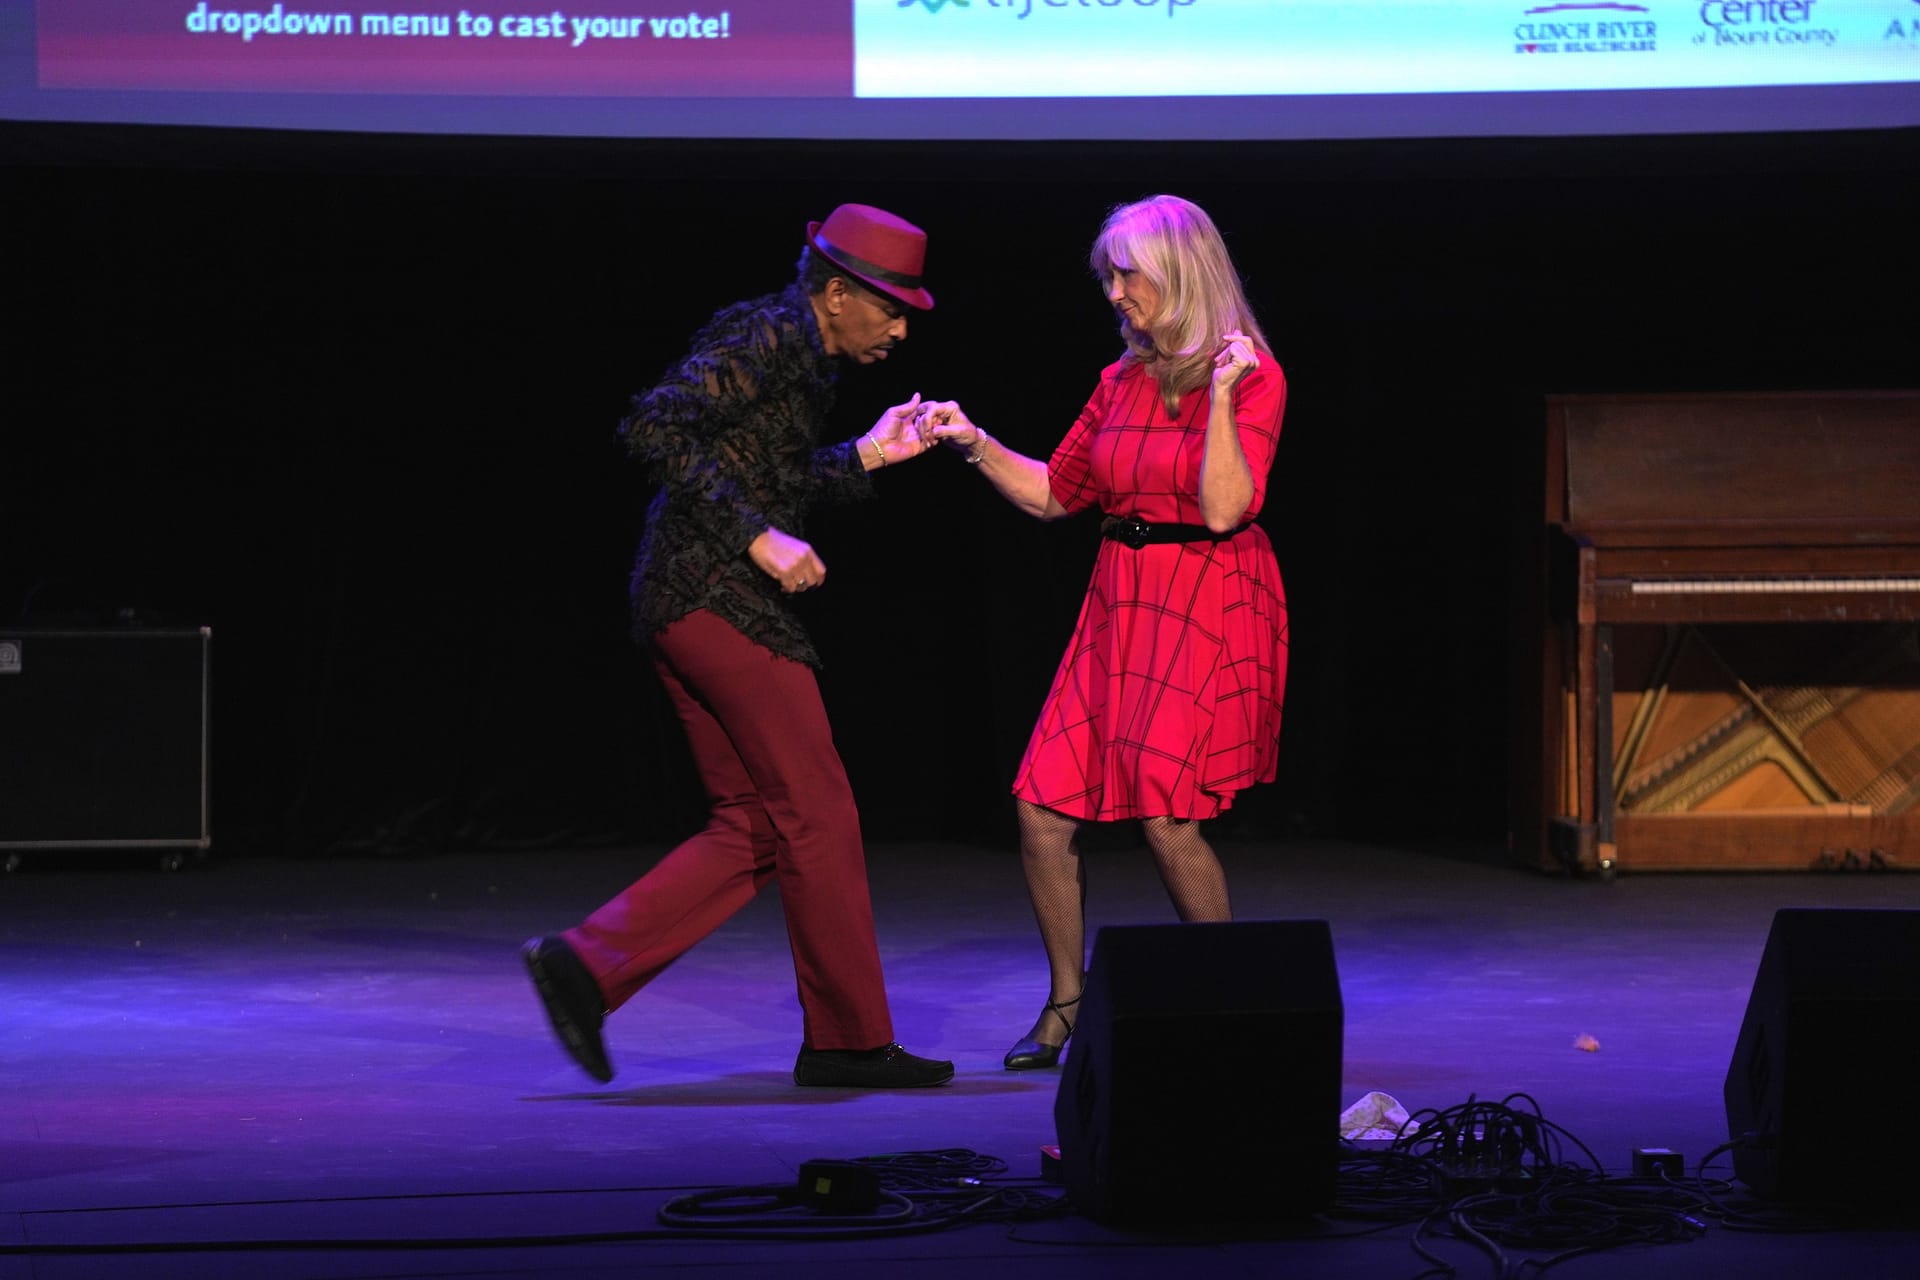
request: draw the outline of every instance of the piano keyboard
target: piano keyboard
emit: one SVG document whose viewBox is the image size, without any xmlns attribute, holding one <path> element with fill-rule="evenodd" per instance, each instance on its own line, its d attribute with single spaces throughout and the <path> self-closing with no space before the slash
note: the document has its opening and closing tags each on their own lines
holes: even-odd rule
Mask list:
<svg viewBox="0 0 1920 1280">
<path fill-rule="evenodd" d="M 1822 577 L 1817 578 L 1745 579 L 1695 579 L 1633 580 L 1629 589 L 1633 595 L 1727 594 L 1789 594 L 1886 592 L 1891 593 L 1920 592 L 1920 577 Z"/>
</svg>

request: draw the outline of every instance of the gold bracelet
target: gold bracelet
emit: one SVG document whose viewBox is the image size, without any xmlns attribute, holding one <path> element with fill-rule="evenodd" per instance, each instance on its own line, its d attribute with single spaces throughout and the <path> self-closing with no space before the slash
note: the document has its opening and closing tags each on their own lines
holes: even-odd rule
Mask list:
<svg viewBox="0 0 1920 1280">
<path fill-rule="evenodd" d="M 985 454 L 985 447 L 989 439 L 987 433 L 976 428 L 977 434 L 976 440 L 965 455 L 965 460 L 972 465 L 978 465 L 983 461 Z"/>
<path fill-rule="evenodd" d="M 883 447 L 869 432 L 863 438 L 866 442 L 872 444 L 879 461 L 879 466 L 875 469 L 884 468 L 888 463 Z"/>
</svg>

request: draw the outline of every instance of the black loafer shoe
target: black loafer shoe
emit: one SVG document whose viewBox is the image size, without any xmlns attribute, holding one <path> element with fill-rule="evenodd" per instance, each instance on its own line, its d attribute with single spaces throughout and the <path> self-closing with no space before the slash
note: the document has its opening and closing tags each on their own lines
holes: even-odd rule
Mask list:
<svg viewBox="0 0 1920 1280">
<path fill-rule="evenodd" d="M 909 1053 L 896 1042 L 871 1050 L 819 1050 L 801 1047 L 793 1072 L 796 1085 L 859 1088 L 901 1088 L 934 1086 L 948 1083 L 954 1075 L 953 1062 L 923 1058 Z"/>
<path fill-rule="evenodd" d="M 525 963 L 552 1025 L 564 1049 L 580 1067 L 601 1084 L 611 1081 L 614 1074 L 603 1043 L 604 998 L 591 974 L 570 945 L 556 935 L 532 939 L 521 948 Z"/>
</svg>

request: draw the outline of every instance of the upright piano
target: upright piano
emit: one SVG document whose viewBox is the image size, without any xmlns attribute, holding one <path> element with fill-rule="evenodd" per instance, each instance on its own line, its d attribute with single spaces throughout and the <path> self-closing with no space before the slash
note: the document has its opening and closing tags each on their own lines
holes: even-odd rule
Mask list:
<svg viewBox="0 0 1920 1280">
<path fill-rule="evenodd" d="M 1920 457 L 1920 391 L 1556 396 L 1548 401 L 1540 636 L 1539 737 L 1534 836 L 1549 867 L 1610 875 L 1619 869 L 1920 869 Z"/>
</svg>

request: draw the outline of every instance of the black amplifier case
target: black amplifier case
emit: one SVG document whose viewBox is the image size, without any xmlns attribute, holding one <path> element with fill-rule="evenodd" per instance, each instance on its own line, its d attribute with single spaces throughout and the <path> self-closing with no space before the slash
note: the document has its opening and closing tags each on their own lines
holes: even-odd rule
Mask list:
<svg viewBox="0 0 1920 1280">
<path fill-rule="evenodd" d="M 18 851 L 125 847 L 205 850 L 210 844 L 208 800 L 210 629 L 0 629 L 0 854 L 17 866 Z"/>
</svg>

